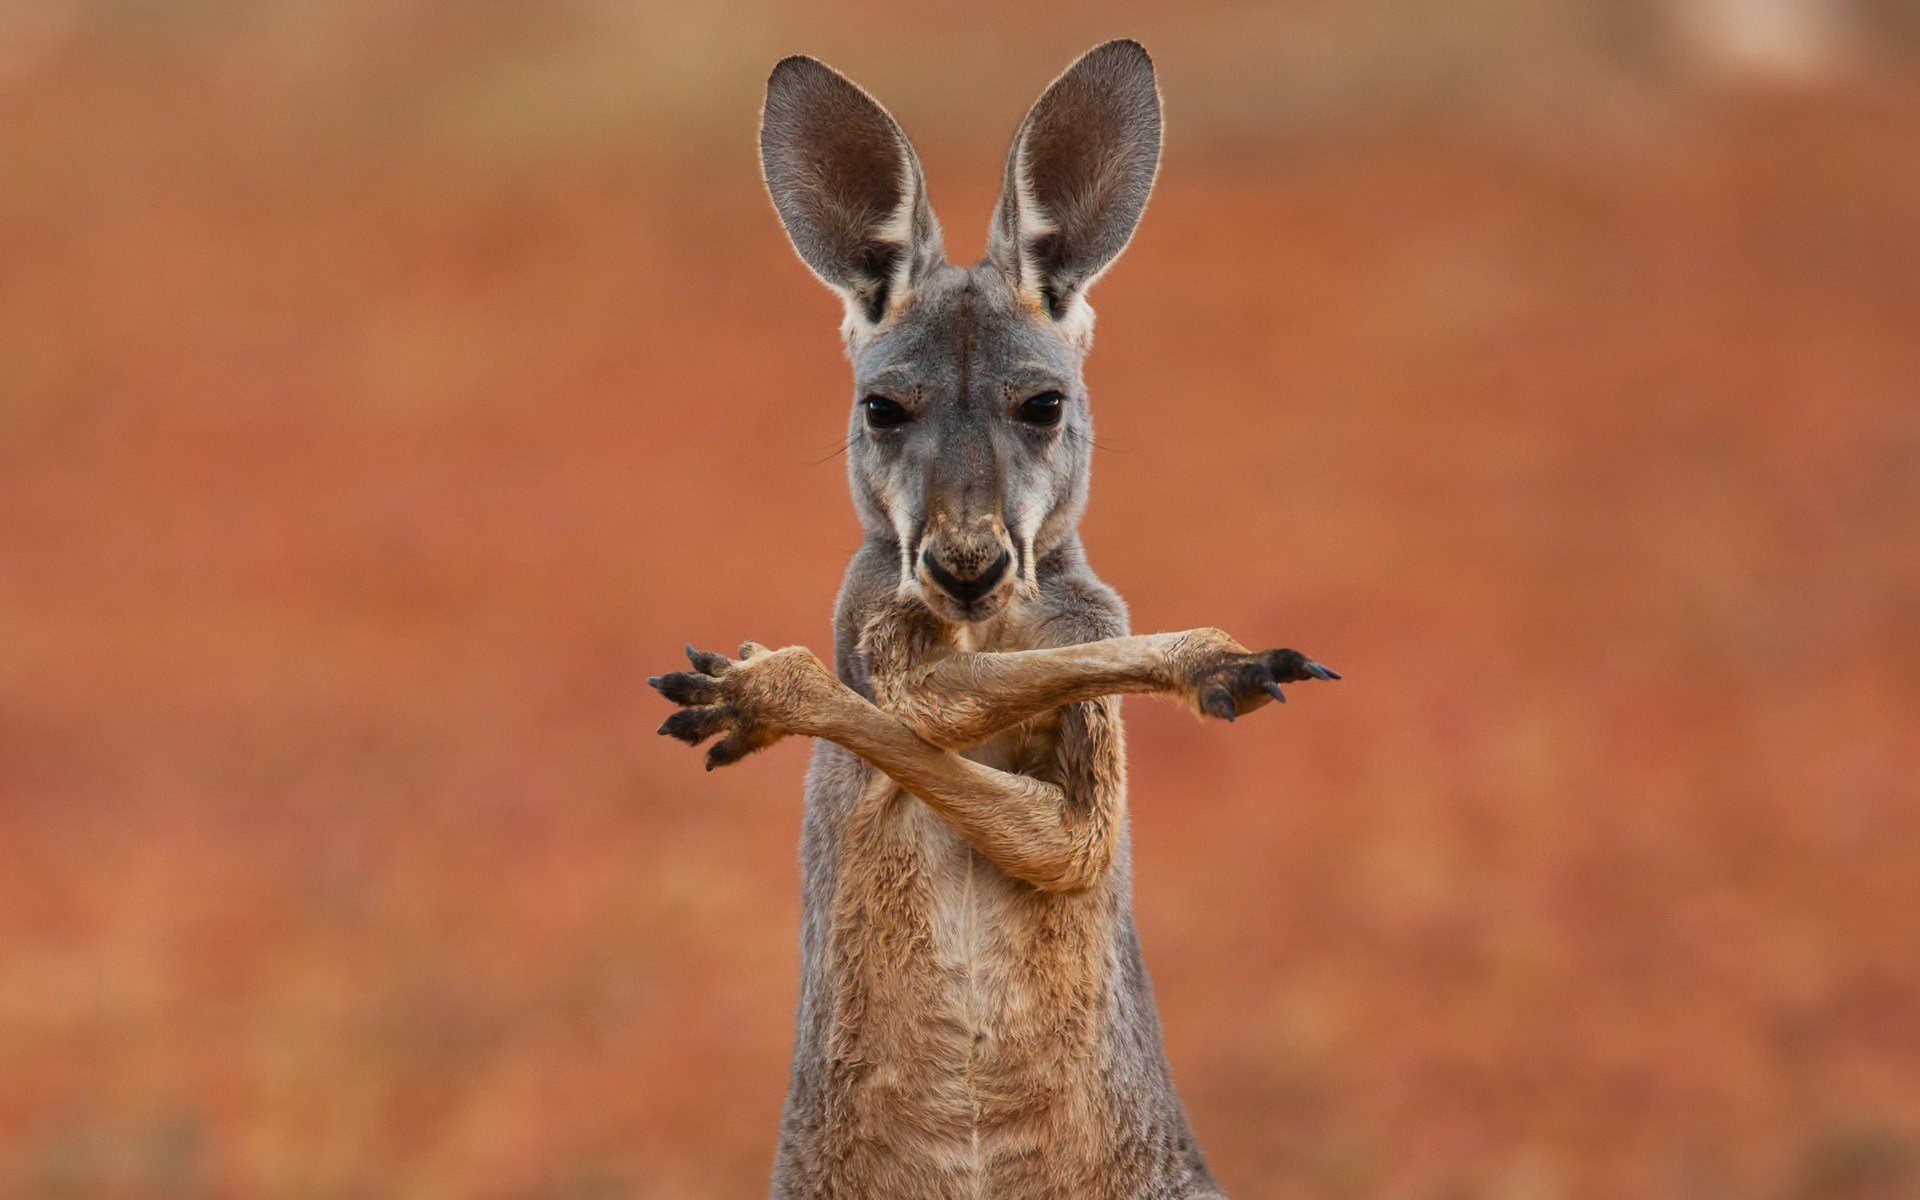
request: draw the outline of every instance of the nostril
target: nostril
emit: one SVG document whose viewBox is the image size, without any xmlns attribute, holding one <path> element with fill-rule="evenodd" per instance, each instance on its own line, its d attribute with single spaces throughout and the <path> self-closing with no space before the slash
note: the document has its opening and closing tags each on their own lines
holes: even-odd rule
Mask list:
<svg viewBox="0 0 1920 1200">
<path fill-rule="evenodd" d="M 942 590 L 963 603 L 970 603 L 985 595 L 1004 577 L 1011 562 L 1011 555 L 1003 549 L 998 557 L 978 573 L 963 577 L 947 570 L 929 549 L 921 557 L 931 578 Z"/>
<path fill-rule="evenodd" d="M 1011 562 L 1010 554 L 1003 549 L 997 558 L 977 577 L 975 582 L 983 592 L 992 588 L 1005 574 Z"/>
</svg>

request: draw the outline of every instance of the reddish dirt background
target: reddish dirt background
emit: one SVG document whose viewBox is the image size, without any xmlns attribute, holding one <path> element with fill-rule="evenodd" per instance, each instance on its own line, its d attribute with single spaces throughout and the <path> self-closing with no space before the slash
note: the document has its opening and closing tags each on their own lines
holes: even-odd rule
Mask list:
<svg viewBox="0 0 1920 1200">
<path fill-rule="evenodd" d="M 652 732 L 664 706 L 642 683 L 687 641 L 829 644 L 828 611 L 856 531 L 835 451 L 850 394 L 830 300 L 793 260 L 751 174 L 756 72 L 715 83 L 721 114 L 623 149 L 617 134 L 479 150 L 434 123 L 334 119 L 333 60 L 252 56 L 275 30 L 161 35 L 77 17 L 0 96 L 0 730 L 0 1194 L 25 1197 L 724 1197 L 763 1193 L 784 1081 L 797 969 L 798 742 L 716 775 Z M 1102 444 L 1086 543 L 1144 630 L 1219 623 L 1247 641 L 1304 646 L 1348 675 L 1229 729 L 1129 701 L 1140 922 L 1177 1076 L 1219 1174 L 1238 1197 L 1914 1197 L 1920 1182 L 1920 91 L 1903 78 L 1692 94 L 1619 129 L 1549 143 L 1497 123 L 1381 124 L 1313 140 L 1179 127 L 1141 238 L 1097 293 L 1101 334 L 1089 368 Z M 1005 132 L 1045 73 L 979 115 L 926 102 L 930 172 L 954 252 L 977 251 L 998 150 L 937 132 L 978 118 Z M 440 69 L 407 47 L 460 41 L 441 9 L 414 4 L 345 95 Z"/>
</svg>

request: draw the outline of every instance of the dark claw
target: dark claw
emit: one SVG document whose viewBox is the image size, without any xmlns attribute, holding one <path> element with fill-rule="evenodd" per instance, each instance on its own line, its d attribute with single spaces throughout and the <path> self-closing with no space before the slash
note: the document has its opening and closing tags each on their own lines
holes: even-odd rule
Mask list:
<svg viewBox="0 0 1920 1200">
<path fill-rule="evenodd" d="M 1269 682 L 1263 685 L 1263 690 L 1275 700 L 1282 703 L 1286 702 L 1287 698 L 1281 688 L 1277 683 Z"/>
<path fill-rule="evenodd" d="M 657 732 L 695 746 L 726 727 L 729 722 L 725 709 L 717 707 L 689 708 L 673 713 L 662 723 Z"/>
<path fill-rule="evenodd" d="M 705 769 L 710 772 L 718 767 L 738 762 L 755 748 L 742 736 L 740 731 L 736 729 L 708 749 L 705 762 Z"/>
<path fill-rule="evenodd" d="M 717 676 L 722 674 L 731 666 L 731 662 L 723 655 L 713 652 L 696 650 L 691 644 L 685 644 L 684 649 L 687 657 L 695 669 L 708 676 Z"/>
<path fill-rule="evenodd" d="M 1224 688 L 1215 687 L 1208 690 L 1201 695 L 1201 707 L 1206 713 L 1229 722 L 1234 721 L 1237 714 L 1235 703 L 1231 694 Z"/>
<path fill-rule="evenodd" d="M 1294 682 L 1306 677 L 1302 667 L 1306 659 L 1296 651 L 1283 649 L 1268 651 L 1259 656 L 1275 681 L 1281 683 Z"/>
<path fill-rule="evenodd" d="M 650 678 L 648 682 L 664 696 L 675 703 L 688 706 L 712 703 L 720 698 L 721 686 L 712 676 L 688 671 L 683 671 Z"/>
<path fill-rule="evenodd" d="M 1312 679 L 1335 680 L 1340 678 L 1339 674 L 1308 658 L 1297 650 L 1285 649 L 1267 652 L 1264 657 L 1276 681 L 1283 683 Z"/>
<path fill-rule="evenodd" d="M 1245 696 L 1262 689 L 1274 679 L 1274 674 L 1269 665 L 1256 655 L 1241 663 L 1227 684 L 1230 691 L 1237 696 Z"/>
</svg>

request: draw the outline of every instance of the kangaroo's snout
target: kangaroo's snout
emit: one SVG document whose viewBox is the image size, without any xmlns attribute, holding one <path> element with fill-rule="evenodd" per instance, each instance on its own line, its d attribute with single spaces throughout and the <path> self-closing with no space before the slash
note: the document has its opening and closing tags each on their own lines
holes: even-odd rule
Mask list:
<svg viewBox="0 0 1920 1200">
<path fill-rule="evenodd" d="M 1013 557 L 1001 547 L 997 556 L 983 566 L 976 566 L 980 556 L 970 556 L 956 564 L 957 569 L 951 570 L 944 566 L 930 548 L 923 553 L 923 562 L 928 575 L 939 588 L 961 604 L 969 605 L 990 593 L 1007 573 Z"/>
<path fill-rule="evenodd" d="M 936 516 L 934 527 L 921 545 L 916 570 L 921 593 L 935 611 L 950 620 L 975 621 L 989 619 L 1010 599 L 1015 580 L 1013 544 L 999 520 L 979 517 L 963 522 L 951 522 Z"/>
</svg>

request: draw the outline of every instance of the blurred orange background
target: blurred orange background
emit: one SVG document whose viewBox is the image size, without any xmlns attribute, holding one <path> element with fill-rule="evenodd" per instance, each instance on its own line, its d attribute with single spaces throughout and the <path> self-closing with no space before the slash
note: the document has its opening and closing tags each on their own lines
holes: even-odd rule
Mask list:
<svg viewBox="0 0 1920 1200">
<path fill-rule="evenodd" d="M 857 533 L 836 451 L 851 398 L 833 300 L 794 260 L 759 185 L 753 135 L 764 72 L 782 53 L 815 52 L 873 89 L 917 139 L 955 257 L 979 253 L 1007 137 L 1052 73 L 1098 39 L 1136 35 L 1157 55 L 1169 113 L 1162 181 L 1133 249 L 1096 291 L 1096 481 L 1085 541 L 1145 631 L 1219 623 L 1247 642 L 1307 647 L 1348 676 L 1229 729 L 1130 700 L 1138 913 L 1176 1075 L 1217 1172 L 1236 1197 L 1793 1200 L 1920 1194 L 1920 11 L 1902 0 L 1525 0 L 1181 5 L 504 3 L 18 2 L 0 10 L 0 1196 L 222 1198 L 712 1198 L 764 1194 L 796 1000 L 801 742 L 716 774 L 653 732 L 666 707 L 643 683 L 691 642 L 830 645 L 829 607 Z"/>
</svg>

